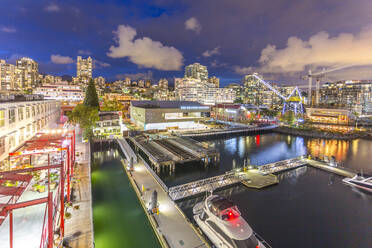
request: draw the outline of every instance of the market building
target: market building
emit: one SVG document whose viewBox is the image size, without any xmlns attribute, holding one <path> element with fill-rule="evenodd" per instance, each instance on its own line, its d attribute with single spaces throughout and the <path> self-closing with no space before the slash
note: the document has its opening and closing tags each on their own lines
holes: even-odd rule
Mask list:
<svg viewBox="0 0 372 248">
<path fill-rule="evenodd" d="M 0 169 L 1 169 L 3 160 L 7 157 L 7 155 L 23 145 L 26 141 L 34 136 L 38 132 L 56 122 L 60 116 L 61 110 L 60 102 L 53 100 L 18 100 L 14 99 L 10 100 L 0 101 Z"/>
<path fill-rule="evenodd" d="M 198 121 L 209 119 L 210 115 L 210 107 L 202 105 L 198 102 L 184 101 L 132 101 L 130 108 L 131 121 L 143 130 L 160 129 L 158 130 L 171 129 L 190 129 L 199 127 Z"/>
</svg>

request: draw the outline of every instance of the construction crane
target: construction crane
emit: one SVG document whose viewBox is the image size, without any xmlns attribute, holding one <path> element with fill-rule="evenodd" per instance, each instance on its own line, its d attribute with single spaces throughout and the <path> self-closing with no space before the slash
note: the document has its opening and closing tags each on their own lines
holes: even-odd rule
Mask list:
<svg viewBox="0 0 372 248">
<path fill-rule="evenodd" d="M 253 73 L 253 77 L 255 77 L 258 81 L 264 85 L 276 94 L 281 98 L 283 99 L 284 103 L 282 112 L 283 114 L 288 111 L 293 111 L 296 115 L 299 113 L 303 114 L 304 112 L 303 103 L 303 99 L 298 87 L 295 87 L 289 96 L 285 97 L 269 83 L 260 78 L 257 73 Z"/>
<path fill-rule="evenodd" d="M 342 66 L 334 68 L 327 70 L 323 69 L 321 72 L 313 73 L 312 74 L 311 70 L 308 71 L 308 75 L 303 76 L 302 78 L 306 80 L 307 78 L 308 80 L 308 105 L 311 105 L 312 99 L 312 79 L 315 78 L 316 80 L 316 88 L 315 105 L 318 105 L 319 103 L 319 95 L 320 83 L 320 79 L 324 77 L 326 75 L 325 74 L 343 69 L 353 66 L 354 65 L 345 65 L 347 66 Z"/>
</svg>

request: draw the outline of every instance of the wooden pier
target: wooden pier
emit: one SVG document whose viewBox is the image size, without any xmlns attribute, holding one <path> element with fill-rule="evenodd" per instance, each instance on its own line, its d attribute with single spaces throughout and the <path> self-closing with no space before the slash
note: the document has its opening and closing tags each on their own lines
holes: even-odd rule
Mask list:
<svg viewBox="0 0 372 248">
<path fill-rule="evenodd" d="M 174 137 L 162 139 L 150 140 L 143 136 L 138 136 L 129 138 L 130 141 L 138 152 L 141 153 L 142 152 L 148 159 L 155 168 L 158 173 L 161 170 L 165 167 L 171 171 L 175 171 L 175 163 L 179 164 L 188 162 L 193 161 L 203 161 L 206 166 L 210 162 L 219 160 L 220 155 L 218 151 L 214 149 L 207 147 L 203 146 L 200 142 L 190 139 L 182 139 L 178 137 Z"/>
</svg>

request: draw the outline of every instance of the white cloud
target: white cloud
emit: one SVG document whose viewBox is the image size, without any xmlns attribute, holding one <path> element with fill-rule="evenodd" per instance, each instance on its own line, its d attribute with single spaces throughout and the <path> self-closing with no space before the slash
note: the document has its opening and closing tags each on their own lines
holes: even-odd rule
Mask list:
<svg viewBox="0 0 372 248">
<path fill-rule="evenodd" d="M 56 55 L 51 55 L 51 61 L 56 64 L 70 64 L 74 62 L 74 61 L 71 57 L 59 55 L 58 54 Z"/>
<path fill-rule="evenodd" d="M 107 55 L 113 58 L 123 58 L 128 57 L 130 61 L 142 67 L 150 68 L 154 68 L 160 70 L 180 70 L 183 64 L 183 57 L 180 51 L 173 47 L 164 46 L 161 42 L 157 41 L 153 41 L 151 38 L 145 37 L 133 40 L 137 33 L 135 29 L 129 26 L 123 25 L 119 25 L 118 30 L 113 33 L 116 35 L 115 40 L 119 46 L 111 46 Z"/>
<path fill-rule="evenodd" d="M 233 68 L 235 72 L 242 75 L 249 74 L 253 73 L 255 70 L 255 68 L 251 67 L 244 67 L 238 66 L 234 66 Z"/>
<path fill-rule="evenodd" d="M 310 37 L 309 40 L 305 40 L 295 37 L 289 37 L 286 48 L 278 49 L 273 45 L 269 45 L 261 51 L 261 56 L 259 60 L 261 67 L 261 71 L 274 72 L 291 72 L 302 71 L 309 67 L 315 68 L 324 67 L 330 67 L 346 65 L 367 65 L 372 64 L 372 29 L 363 29 L 362 31 L 355 35 L 348 33 L 342 33 L 332 38 L 327 32 L 320 32 Z"/>
<path fill-rule="evenodd" d="M 88 50 L 78 50 L 78 54 L 81 55 L 88 55 L 86 56 L 93 54 Z"/>
<path fill-rule="evenodd" d="M 45 11 L 50 12 L 56 12 L 60 11 L 60 7 L 56 4 L 54 3 L 52 3 L 48 5 L 44 8 Z"/>
<path fill-rule="evenodd" d="M 1 26 L 0 29 L 1 32 L 11 33 L 15 33 L 17 30 L 15 28 L 11 27 Z"/>
<path fill-rule="evenodd" d="M 202 28 L 201 24 L 199 22 L 195 17 L 193 17 L 189 18 L 189 19 L 185 21 L 185 28 L 186 30 L 190 30 L 194 31 L 199 34 Z"/>
<path fill-rule="evenodd" d="M 109 67 L 112 66 L 108 63 L 104 62 L 94 59 L 93 60 L 93 67 L 96 68 L 100 68 Z"/>
<path fill-rule="evenodd" d="M 220 53 L 220 47 L 218 46 L 211 50 L 206 50 L 202 55 L 202 56 L 207 57 L 209 57 L 215 55 L 219 55 Z"/>
<path fill-rule="evenodd" d="M 7 59 L 9 63 L 14 64 L 17 62 L 15 61 L 21 58 L 26 57 L 27 57 L 26 55 L 22 54 L 14 53 L 16 54 L 13 54 Z"/>
<path fill-rule="evenodd" d="M 117 74 L 116 77 L 118 79 L 126 79 L 124 78 L 128 77 L 132 80 L 147 79 L 152 79 L 153 77 L 153 73 L 150 71 L 146 71 L 148 72 L 138 73 L 133 73 Z"/>
<path fill-rule="evenodd" d="M 213 60 L 211 63 L 211 67 L 215 67 L 213 68 L 220 67 L 224 67 L 228 65 L 226 63 L 222 63 L 216 60 Z"/>
</svg>

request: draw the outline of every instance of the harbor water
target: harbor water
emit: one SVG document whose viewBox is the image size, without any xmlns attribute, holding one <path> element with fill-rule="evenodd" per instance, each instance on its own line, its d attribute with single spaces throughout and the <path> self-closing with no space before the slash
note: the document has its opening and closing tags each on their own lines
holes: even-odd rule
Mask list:
<svg viewBox="0 0 372 248">
<path fill-rule="evenodd" d="M 310 167 L 304 167 L 294 170 L 279 174 L 279 184 L 262 190 L 249 189 L 240 185 L 235 186 L 220 192 L 232 199 L 239 207 L 243 216 L 253 228 L 260 235 L 274 247 L 292 248 L 335 247 L 349 247 L 368 248 L 372 247 L 372 195 L 356 189 L 342 183 L 342 177 Z M 177 165 L 175 173 L 171 175 L 161 175 L 167 185 L 176 185 L 220 174 L 232 169 L 233 161 L 238 166 L 243 164 L 244 159 L 249 158 L 251 164 L 260 165 L 302 155 L 308 153 L 315 157 L 334 156 L 338 163 L 353 170 L 368 173 L 372 173 L 372 142 L 365 140 L 344 141 L 312 139 L 272 133 L 263 135 L 249 136 L 243 136 L 204 140 L 221 152 L 220 163 L 206 167 L 201 164 L 194 164 L 186 168 L 186 164 Z M 178 203 L 188 217 L 192 220 L 192 207 L 197 201 L 201 201 L 202 197 L 182 201 Z"/>
<path fill-rule="evenodd" d="M 118 151 L 116 147 L 112 147 L 101 151 L 96 151 L 92 153 L 92 183 L 93 205 L 93 213 L 95 246 L 97 248 L 120 248 L 161 247 L 158 242 L 151 226 L 123 168 L 121 161 L 123 155 Z"/>
</svg>

